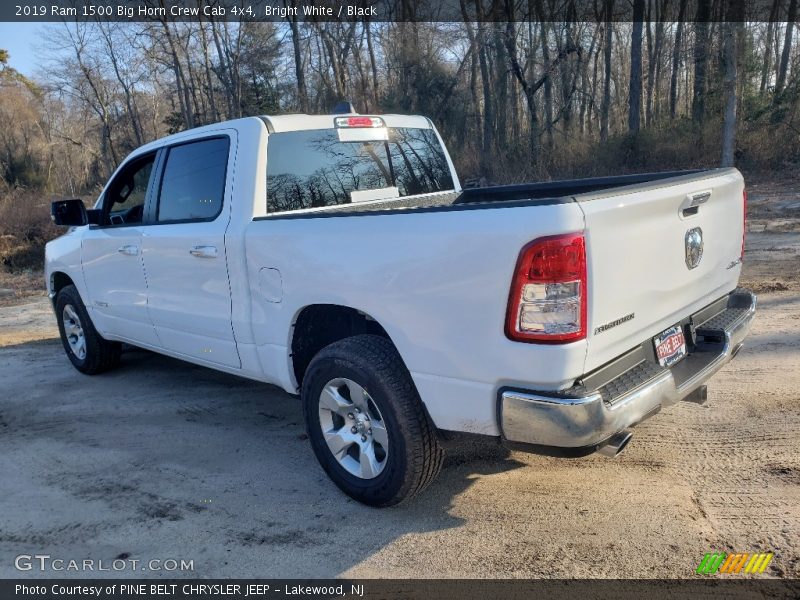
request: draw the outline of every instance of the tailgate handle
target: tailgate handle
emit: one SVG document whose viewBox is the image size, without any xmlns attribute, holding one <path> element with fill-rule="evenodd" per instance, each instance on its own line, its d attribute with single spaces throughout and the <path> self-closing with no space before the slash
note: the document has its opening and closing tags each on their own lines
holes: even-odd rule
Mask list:
<svg viewBox="0 0 800 600">
<path fill-rule="evenodd" d="M 694 192 L 686 195 L 686 197 L 680 208 L 680 215 L 685 218 L 688 217 L 693 216 L 699 213 L 700 206 L 705 203 L 710 199 L 713 190 L 707 190 L 699 192 Z"/>
</svg>

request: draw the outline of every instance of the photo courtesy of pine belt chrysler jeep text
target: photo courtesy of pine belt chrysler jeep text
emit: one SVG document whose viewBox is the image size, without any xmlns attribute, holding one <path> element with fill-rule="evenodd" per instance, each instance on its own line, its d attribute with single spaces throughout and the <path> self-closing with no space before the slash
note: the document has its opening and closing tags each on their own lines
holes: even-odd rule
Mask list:
<svg viewBox="0 0 800 600">
<path fill-rule="evenodd" d="M 138 148 L 116 170 L 91 211 L 79 199 L 53 202 L 54 222 L 73 227 L 46 247 L 46 279 L 67 357 L 80 372 L 96 375 L 119 363 L 122 342 L 251 379 L 271 383 L 301 397 L 308 438 L 323 469 L 345 493 L 369 505 L 390 506 L 418 493 L 435 478 L 442 464 L 442 445 L 457 432 L 493 437 L 512 447 L 565 456 L 619 453 L 630 438 L 629 428 L 679 400 L 705 401 L 707 380 L 740 350 L 755 313 L 756 296 L 737 286 L 743 258 L 746 199 L 742 175 L 733 168 L 635 175 L 462 190 L 449 155 L 430 119 L 418 116 L 354 114 L 346 113 L 243 118 L 178 133 Z"/>
</svg>

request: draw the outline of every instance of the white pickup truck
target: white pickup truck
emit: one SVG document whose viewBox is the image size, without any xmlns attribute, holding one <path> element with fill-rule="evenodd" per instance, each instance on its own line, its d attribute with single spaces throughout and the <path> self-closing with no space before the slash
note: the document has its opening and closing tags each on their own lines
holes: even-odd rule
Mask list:
<svg viewBox="0 0 800 600">
<path fill-rule="evenodd" d="M 443 443 L 456 432 L 493 436 L 514 447 L 569 456 L 619 452 L 630 438 L 629 428 L 678 400 L 705 401 L 705 382 L 739 350 L 755 313 L 755 295 L 737 287 L 743 257 L 745 197 L 742 175 L 735 169 L 637 175 L 462 190 L 446 148 L 430 120 L 419 116 L 347 114 L 243 118 L 175 134 L 137 149 L 116 170 L 91 211 L 77 199 L 54 202 L 53 220 L 72 229 L 46 246 L 46 277 L 66 354 L 79 372 L 97 374 L 119 363 L 122 342 L 276 386 L 301 397 L 309 440 L 322 467 L 345 494 L 376 507 L 394 504 L 422 490 L 441 469 Z"/>
</svg>

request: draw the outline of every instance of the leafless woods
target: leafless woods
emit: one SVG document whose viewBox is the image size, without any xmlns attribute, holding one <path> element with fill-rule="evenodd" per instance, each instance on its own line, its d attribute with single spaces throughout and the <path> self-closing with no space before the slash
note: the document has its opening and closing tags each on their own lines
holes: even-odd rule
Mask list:
<svg viewBox="0 0 800 600">
<path fill-rule="evenodd" d="M 800 54 L 795 43 L 798 0 L 773 0 L 769 22 L 747 22 L 735 4 L 718 0 L 631 0 L 633 23 L 614 20 L 616 0 L 596 0 L 591 20 L 582 20 L 550 0 L 459 0 L 463 22 L 317 22 L 292 19 L 276 23 L 231 23 L 222 21 L 125 23 L 66 23 L 46 28 L 40 71 L 26 78 L 14 70 L 14 57 L 0 52 L 0 197 L 28 189 L 44 195 L 92 195 L 131 149 L 165 134 L 216 121 L 250 115 L 292 112 L 327 113 L 340 99 L 350 99 L 361 112 L 420 113 L 431 117 L 444 136 L 462 175 L 495 182 L 626 171 L 732 164 L 762 169 L 799 160 L 797 110 L 800 99 Z"/>
</svg>

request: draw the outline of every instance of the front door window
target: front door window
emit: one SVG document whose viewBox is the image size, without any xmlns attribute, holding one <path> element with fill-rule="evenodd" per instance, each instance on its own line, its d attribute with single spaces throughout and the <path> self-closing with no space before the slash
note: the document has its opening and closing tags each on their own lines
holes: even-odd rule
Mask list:
<svg viewBox="0 0 800 600">
<path fill-rule="evenodd" d="M 145 200 L 149 182 L 155 159 L 155 155 L 150 155 L 140 159 L 137 159 L 120 171 L 107 188 L 103 205 L 103 225 L 122 225 L 139 224 L 143 222 Z"/>
</svg>

